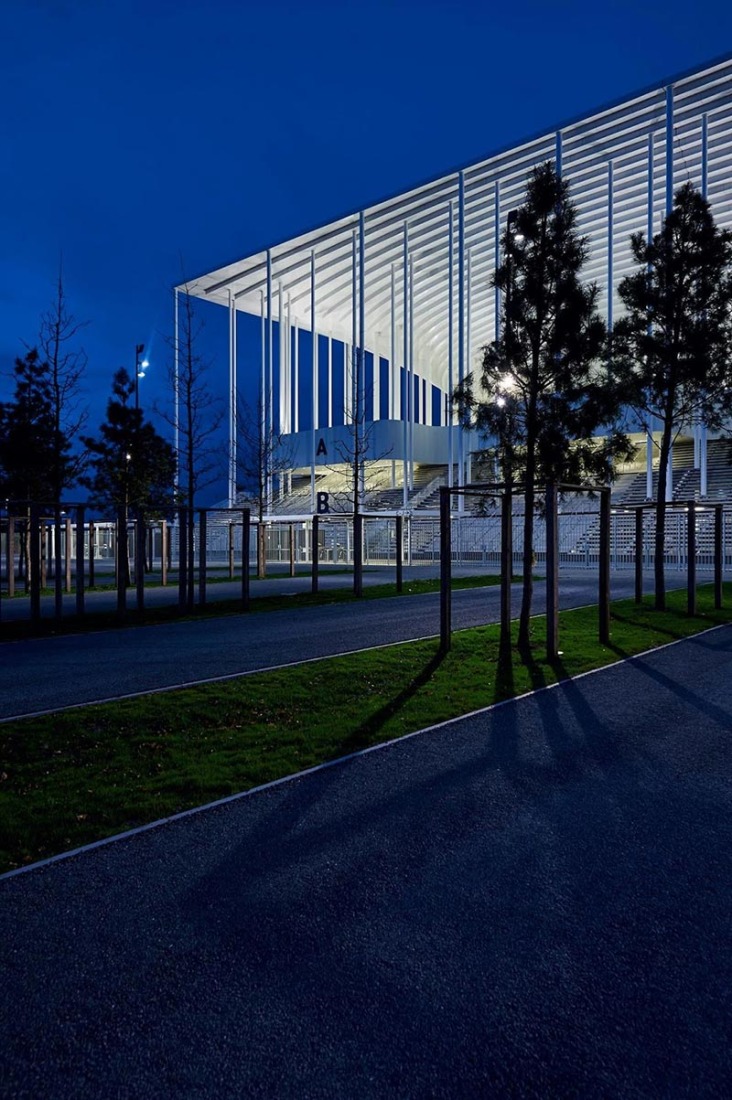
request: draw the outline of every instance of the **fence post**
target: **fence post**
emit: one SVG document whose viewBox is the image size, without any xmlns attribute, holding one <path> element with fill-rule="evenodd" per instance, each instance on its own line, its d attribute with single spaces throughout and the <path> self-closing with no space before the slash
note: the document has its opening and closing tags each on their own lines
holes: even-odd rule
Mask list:
<svg viewBox="0 0 732 1100">
<path fill-rule="evenodd" d="M 116 534 L 116 548 L 117 552 L 116 559 L 117 587 L 117 614 L 119 618 L 124 618 L 126 611 L 126 600 L 128 556 L 127 516 L 125 508 L 119 508 L 117 513 Z"/>
<path fill-rule="evenodd" d="M 289 523 L 289 573 L 290 577 L 295 577 L 295 536 L 294 523 Z"/>
<path fill-rule="evenodd" d="M 205 509 L 199 509 L 199 606 L 204 607 L 206 602 L 207 558 L 207 514 Z"/>
<path fill-rule="evenodd" d="M 89 526 L 89 564 L 88 573 L 89 587 L 93 588 L 95 584 L 95 562 L 96 540 L 96 529 L 94 521 L 90 519 Z"/>
<path fill-rule="evenodd" d="M 440 486 L 440 650 L 445 655 L 451 649 L 451 540 L 450 489 L 446 486 Z"/>
<path fill-rule="evenodd" d="M 694 500 L 689 500 L 687 508 L 687 613 L 691 616 L 695 615 L 697 611 L 696 572 L 696 509 Z"/>
<path fill-rule="evenodd" d="M 234 548 L 235 544 L 234 531 L 234 525 L 232 521 L 229 525 L 228 534 L 228 553 L 229 579 L 233 580 L 235 575 L 234 560 Z M 247 557 L 247 567 L 248 565 L 248 555 Z"/>
<path fill-rule="evenodd" d="M 250 548 L 251 514 L 250 509 L 242 509 L 242 552 L 241 575 L 241 593 L 242 611 L 247 612 L 250 607 Z M 231 537 L 231 545 L 233 550 L 233 537 Z M 230 532 L 233 531 L 233 525 L 230 525 Z"/>
<path fill-rule="evenodd" d="M 39 623 L 41 616 L 41 551 L 40 524 L 38 506 L 30 505 L 29 532 L 30 598 L 31 620 L 35 623 Z"/>
<path fill-rule="evenodd" d="M 187 610 L 187 550 L 188 546 L 187 531 L 187 511 L 185 507 L 181 506 L 178 511 L 179 548 L 178 563 L 178 597 L 179 611 L 183 613 Z"/>
<path fill-rule="evenodd" d="M 68 594 L 72 591 L 72 554 L 71 550 L 72 542 L 72 522 L 70 516 L 67 515 L 65 522 L 65 542 L 64 546 L 65 552 L 65 589 Z"/>
<path fill-rule="evenodd" d="M 715 508 L 714 535 L 714 591 L 715 609 L 720 610 L 723 605 L 723 506 L 719 503 Z"/>
<path fill-rule="evenodd" d="M 62 543 L 61 539 L 62 523 L 60 505 L 56 504 L 54 508 L 53 529 L 54 544 L 53 548 L 54 574 L 54 613 L 57 620 L 62 616 L 63 604 L 63 578 L 62 574 L 63 564 Z"/>
<path fill-rule="evenodd" d="M 599 591 L 598 595 L 599 609 L 599 644 L 608 645 L 610 640 L 610 538 L 611 516 L 611 492 L 610 488 L 603 488 L 600 494 L 600 539 L 599 562 Z"/>
<path fill-rule="evenodd" d="M 642 507 L 637 507 L 635 513 L 635 600 L 636 604 L 641 604 L 643 595 L 643 554 L 644 550 L 643 543 L 643 521 L 644 513 Z"/>
<path fill-rule="evenodd" d="M 7 553 L 7 567 L 8 597 L 13 598 L 15 591 L 15 555 L 14 551 L 15 537 L 15 519 L 8 514 Z"/>
<path fill-rule="evenodd" d="M 353 561 L 354 577 L 353 590 L 355 598 L 360 598 L 363 593 L 363 518 L 361 513 L 355 513 L 353 517 Z"/>
<path fill-rule="evenodd" d="M 195 603 L 195 535 L 196 531 L 195 516 L 195 511 L 192 507 L 188 512 L 187 517 L 187 532 L 188 542 L 186 559 L 187 563 L 187 598 L 186 602 L 188 611 L 192 613 Z"/>
<path fill-rule="evenodd" d="M 512 544 L 513 532 L 512 525 L 513 521 L 512 512 L 513 507 L 512 492 L 512 486 L 507 482 L 501 500 L 501 539 L 500 562 L 500 645 L 502 649 L 511 647 L 511 588 L 513 548 Z"/>
<path fill-rule="evenodd" d="M 558 654 L 558 525 L 557 486 L 553 483 L 547 483 L 546 490 L 546 563 L 547 567 L 546 586 L 546 652 L 548 661 L 555 660 Z"/>
<path fill-rule="evenodd" d="M 143 612 L 145 596 L 144 585 L 145 581 L 146 537 L 146 524 L 138 512 L 135 518 L 135 544 L 134 548 L 136 603 L 138 612 Z"/>
<path fill-rule="evenodd" d="M 403 517 L 399 514 L 396 518 L 395 544 L 396 564 L 396 589 L 397 593 L 402 593 L 403 589 Z"/>
<path fill-rule="evenodd" d="M 311 590 L 314 595 L 318 592 L 318 570 L 319 548 L 319 516 L 314 514 L 312 522 L 311 543 L 311 558 L 312 574 Z"/>
<path fill-rule="evenodd" d="M 161 582 L 162 586 L 167 586 L 168 575 L 168 541 L 169 537 L 167 521 L 162 518 L 160 531 L 161 535 Z"/>
<path fill-rule="evenodd" d="M 76 559 L 75 576 L 76 598 L 76 614 L 82 616 L 85 610 L 84 603 L 84 532 L 85 526 L 84 521 L 85 511 L 84 506 L 77 505 L 76 512 Z"/>
</svg>

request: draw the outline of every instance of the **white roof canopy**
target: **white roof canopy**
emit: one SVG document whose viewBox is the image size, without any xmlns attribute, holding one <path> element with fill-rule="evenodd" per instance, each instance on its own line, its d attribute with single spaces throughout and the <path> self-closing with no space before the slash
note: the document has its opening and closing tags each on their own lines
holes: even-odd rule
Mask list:
<svg viewBox="0 0 732 1100">
<path fill-rule="evenodd" d="M 413 270 L 414 356 L 424 376 L 445 387 L 448 344 L 449 223 L 451 208 L 454 221 L 454 341 L 458 341 L 458 232 L 460 177 L 464 186 L 464 280 L 469 369 L 479 360 L 479 348 L 495 337 L 496 296 L 490 284 L 497 261 L 498 239 L 509 211 L 522 203 L 527 175 L 534 166 L 558 155 L 579 215 L 579 230 L 589 237 L 590 257 L 584 276 L 603 288 L 602 304 L 607 311 L 607 284 L 615 285 L 631 268 L 630 233 L 648 230 L 649 182 L 654 231 L 659 228 L 667 204 L 667 169 L 674 189 L 688 180 L 705 189 L 719 223 L 732 228 L 732 58 L 727 58 L 464 168 L 364 209 L 364 259 L 365 345 L 388 359 L 391 350 L 392 278 L 395 286 L 395 325 L 401 325 L 405 227 Z M 267 289 L 267 260 L 272 262 L 272 317 L 278 317 L 280 291 L 290 306 L 290 321 L 306 329 L 311 329 L 311 255 L 315 256 L 316 326 L 318 332 L 351 343 L 353 324 L 352 270 L 353 243 L 361 211 L 214 270 L 177 289 L 228 306 L 232 297 L 237 309 L 259 316 Z M 667 156 L 667 135 L 673 133 L 671 156 Z M 706 173 L 702 169 L 704 144 L 707 152 Z"/>
</svg>

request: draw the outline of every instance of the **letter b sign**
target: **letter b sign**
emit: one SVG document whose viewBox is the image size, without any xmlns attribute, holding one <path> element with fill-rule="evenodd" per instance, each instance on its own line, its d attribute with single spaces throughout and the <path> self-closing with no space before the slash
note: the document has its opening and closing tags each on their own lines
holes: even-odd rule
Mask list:
<svg viewBox="0 0 732 1100">
<path fill-rule="evenodd" d="M 317 514 L 325 514 L 329 513 L 329 492 L 322 491 L 317 493 Z"/>
</svg>

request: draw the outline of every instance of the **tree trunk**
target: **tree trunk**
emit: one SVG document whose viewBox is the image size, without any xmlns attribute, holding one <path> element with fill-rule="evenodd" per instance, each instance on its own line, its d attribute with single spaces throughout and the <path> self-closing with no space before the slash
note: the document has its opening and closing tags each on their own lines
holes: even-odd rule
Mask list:
<svg viewBox="0 0 732 1100">
<path fill-rule="evenodd" d="M 654 572 L 655 586 L 655 609 L 661 611 L 666 609 L 665 590 L 665 562 L 666 494 L 668 470 L 668 463 L 671 441 L 671 424 L 668 417 L 664 423 L 660 450 L 659 471 L 656 500 L 657 505 L 656 512 Z"/>
<path fill-rule="evenodd" d="M 534 475 L 533 462 L 527 464 L 527 478 L 525 494 L 525 515 L 524 520 L 522 578 L 523 582 L 521 611 L 519 624 L 518 645 L 519 649 L 528 649 L 530 645 L 530 624 L 533 594 L 533 521 L 535 497 Z"/>
<path fill-rule="evenodd" d="M 257 528 L 257 577 L 263 580 L 266 576 L 266 530 L 264 524 L 260 522 Z"/>
<path fill-rule="evenodd" d="M 533 562 L 534 552 L 533 531 L 536 467 L 536 385 L 534 385 L 527 418 L 526 460 L 525 515 L 524 522 L 522 575 L 523 585 L 518 640 L 519 649 L 528 650 L 530 646 L 530 624 L 533 595 Z M 533 374 L 538 372 L 538 363 L 535 356 Z"/>
</svg>

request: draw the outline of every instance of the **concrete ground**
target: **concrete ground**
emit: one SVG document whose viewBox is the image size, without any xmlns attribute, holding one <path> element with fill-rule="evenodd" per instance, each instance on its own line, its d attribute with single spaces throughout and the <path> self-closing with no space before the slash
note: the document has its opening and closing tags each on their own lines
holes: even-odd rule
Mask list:
<svg viewBox="0 0 732 1100">
<path fill-rule="evenodd" d="M 13 1098 L 320 1097 L 728 1097 L 732 1092 L 732 966 L 729 913 L 732 884 L 732 695 L 732 628 L 726 627 L 96 849 L 0 881 L 0 1095 Z"/>
</svg>

